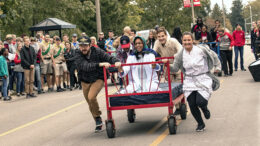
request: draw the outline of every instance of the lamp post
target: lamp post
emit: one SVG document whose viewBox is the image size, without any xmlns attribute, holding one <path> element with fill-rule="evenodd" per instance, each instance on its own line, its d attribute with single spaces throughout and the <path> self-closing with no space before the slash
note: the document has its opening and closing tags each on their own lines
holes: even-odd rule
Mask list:
<svg viewBox="0 0 260 146">
<path fill-rule="evenodd" d="M 97 33 L 98 35 L 101 31 L 102 33 L 101 21 L 100 6 L 100 1 L 99 0 L 95 0 L 96 10 L 96 15 L 97 29 Z"/>
</svg>

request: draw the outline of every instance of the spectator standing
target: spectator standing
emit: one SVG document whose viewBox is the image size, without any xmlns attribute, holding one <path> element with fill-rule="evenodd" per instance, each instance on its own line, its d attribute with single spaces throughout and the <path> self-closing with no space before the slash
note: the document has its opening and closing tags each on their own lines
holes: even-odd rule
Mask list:
<svg viewBox="0 0 260 146">
<path fill-rule="evenodd" d="M 136 36 L 136 30 L 135 29 L 131 29 L 131 34 L 130 34 L 134 39 Z"/>
<path fill-rule="evenodd" d="M 211 35 L 208 31 L 207 29 L 208 29 L 206 25 L 203 25 L 202 28 L 202 30 L 199 36 L 200 37 L 199 41 L 202 43 L 207 43 L 212 41 L 212 39 Z"/>
<path fill-rule="evenodd" d="M 14 67 L 15 65 L 14 60 L 13 62 L 16 52 L 16 48 L 14 44 L 13 46 L 13 36 L 11 34 L 7 34 L 9 35 L 6 35 L 6 41 L 4 43 L 4 47 L 8 49 L 9 53 L 8 56 L 7 60 L 8 59 L 7 63 L 8 63 L 9 83 L 9 87 L 8 87 L 11 92 L 11 94 L 14 93 L 13 89 L 13 85 L 15 78 Z"/>
<path fill-rule="evenodd" d="M 234 44 L 233 38 L 231 34 L 227 32 L 226 33 L 224 28 L 219 28 L 217 39 L 216 41 L 220 43 L 220 55 L 222 59 L 223 63 L 222 64 L 222 68 L 224 72 L 224 76 L 232 76 L 233 72 L 232 55 L 232 48 Z M 227 63 L 228 63 L 229 69 L 228 71 Z"/>
<path fill-rule="evenodd" d="M 93 37 L 90 37 L 91 42 L 91 46 L 96 47 L 94 48 L 99 48 L 99 46 L 97 44 L 96 37 L 92 36 Z M 102 48 L 102 50 L 103 50 L 103 49 Z M 106 52 L 106 51 L 105 50 L 105 52 Z"/>
<path fill-rule="evenodd" d="M 146 43 L 148 47 L 148 48 L 153 49 L 155 44 L 156 38 L 157 40 L 157 35 L 156 30 L 152 29 L 150 30 L 149 31 L 149 35 Z"/>
<path fill-rule="evenodd" d="M 191 33 L 194 33 L 195 37 L 195 40 L 199 40 L 200 38 L 200 34 L 202 30 L 203 22 L 202 18 L 200 17 L 198 17 L 197 22 L 198 23 L 194 25 L 191 30 Z"/>
<path fill-rule="evenodd" d="M 50 42 L 50 37 L 47 33 L 44 38 L 44 39 L 40 45 L 41 53 L 41 65 L 40 63 L 41 69 L 41 75 L 42 89 L 44 86 L 44 77 L 46 77 L 48 88 L 48 92 L 53 91 L 53 87 L 51 81 L 51 74 L 53 74 L 53 72 L 52 59 L 51 59 L 53 51 L 52 48 L 52 44 Z"/>
<path fill-rule="evenodd" d="M 21 57 L 21 66 L 22 66 L 24 70 L 25 80 L 25 85 L 26 95 L 27 93 L 26 98 L 35 97 L 37 96 L 33 93 L 34 79 L 34 78 L 36 59 L 36 55 L 33 47 L 30 46 L 30 41 L 28 37 L 24 37 L 24 47 L 22 49 L 20 53 Z"/>
<path fill-rule="evenodd" d="M 21 58 L 20 53 L 22 48 L 22 44 L 17 44 L 17 51 L 14 61 L 15 64 L 14 69 L 17 81 L 16 88 L 16 92 L 17 96 L 25 95 L 24 94 L 24 88 L 25 84 L 24 79 L 24 71 L 21 65 Z"/>
<path fill-rule="evenodd" d="M 105 41 L 106 41 L 104 37 L 104 34 L 105 33 L 101 32 L 99 34 L 97 43 L 98 47 L 106 52 L 105 45 Z"/>
<path fill-rule="evenodd" d="M 246 71 L 246 69 L 244 67 L 244 60 L 243 56 L 244 52 L 245 38 L 245 33 L 242 29 L 242 27 L 238 24 L 236 25 L 236 29 L 233 33 L 234 44 L 235 58 L 235 62 L 234 67 L 235 65 L 235 71 L 237 71 L 238 67 L 238 56 L 240 53 L 240 67 L 242 71 Z"/>
<path fill-rule="evenodd" d="M 78 49 L 79 49 L 79 45 L 77 39 L 77 34 L 74 33 L 72 36 L 71 49 L 75 49 L 73 50 Z"/>
<path fill-rule="evenodd" d="M 256 55 L 255 48 L 255 43 L 257 36 L 257 34 L 256 34 L 258 31 L 257 23 L 256 22 L 252 22 L 253 29 L 251 31 L 251 47 L 252 51 L 254 54 L 256 60 L 258 60 L 258 56 Z"/>
<path fill-rule="evenodd" d="M 3 98 L 4 101 L 8 101 L 11 100 L 11 97 L 8 96 L 8 86 L 9 82 L 8 71 L 7 59 L 8 53 L 8 49 L 6 48 L 1 48 L 0 53 L 0 78 L 2 78 L 3 83 L 2 88 L 2 92 L 1 90 Z M 1 44 L 0 47 L 2 46 Z"/>
<path fill-rule="evenodd" d="M 31 40 L 31 45 L 33 48 L 35 52 L 36 56 L 35 72 L 35 79 L 37 88 L 38 94 L 40 94 L 44 92 L 42 89 L 41 76 L 40 64 L 41 56 L 41 49 L 36 38 L 34 37 L 32 37 Z"/>
<path fill-rule="evenodd" d="M 74 59 L 76 50 L 72 49 L 71 48 L 71 43 L 67 42 L 66 41 L 65 46 L 66 50 L 64 56 L 64 57 L 66 61 L 68 71 L 67 76 L 68 74 L 67 79 L 67 85 L 68 85 L 70 90 L 72 90 L 76 83 L 76 78 L 75 74 L 76 66 L 75 61 Z M 69 85 L 70 82 L 70 87 Z"/>
<path fill-rule="evenodd" d="M 182 44 L 182 35 L 181 28 L 179 27 L 178 27 L 174 28 L 174 29 L 171 37 L 176 39 L 176 41 L 177 39 L 179 43 Z"/>
<path fill-rule="evenodd" d="M 99 92 L 100 92 L 104 85 L 104 78 L 103 67 L 109 68 L 111 64 L 115 64 L 118 68 L 121 64 L 118 59 L 114 57 L 109 55 L 102 50 L 98 48 L 92 47 L 90 45 L 91 40 L 87 37 L 83 37 L 79 39 L 80 50 L 81 51 L 77 53 L 77 57 L 76 64 L 78 69 L 80 73 L 79 77 L 82 83 L 83 93 L 86 100 L 88 102 L 90 111 L 96 123 L 96 127 L 95 131 L 98 132 L 102 130 L 102 125 L 103 125 L 101 117 L 101 113 L 97 99 L 97 96 Z"/>
<path fill-rule="evenodd" d="M 258 19 L 257 24 L 258 29 L 256 33 L 255 48 L 255 53 L 259 59 L 260 55 L 260 19 L 259 21 Z"/>
<path fill-rule="evenodd" d="M 61 78 L 65 72 L 66 74 L 67 72 L 67 66 L 65 62 L 64 53 L 64 47 L 61 43 L 61 41 L 59 37 L 56 37 L 56 42 L 53 46 L 53 53 L 52 57 L 55 75 L 57 90 L 57 92 L 61 92 L 66 90 L 64 89 L 62 89 L 61 86 Z M 65 77 L 66 79 L 66 76 Z"/>
<path fill-rule="evenodd" d="M 106 52 L 110 52 L 108 53 L 114 56 L 116 56 L 116 50 L 113 46 L 114 38 L 114 32 L 113 31 L 109 31 L 108 34 L 108 38 L 105 42 L 105 43 Z"/>
</svg>

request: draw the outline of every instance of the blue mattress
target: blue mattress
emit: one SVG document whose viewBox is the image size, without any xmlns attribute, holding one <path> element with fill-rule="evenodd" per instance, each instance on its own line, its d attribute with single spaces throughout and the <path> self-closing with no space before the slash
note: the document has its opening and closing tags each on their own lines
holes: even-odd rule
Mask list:
<svg viewBox="0 0 260 146">
<path fill-rule="evenodd" d="M 162 103 L 168 103 L 169 101 L 169 94 L 167 93 L 163 93 L 161 94 L 154 94 L 144 95 L 126 96 L 114 97 L 110 97 L 110 105 L 111 107 L 118 106 L 122 106 L 139 105 L 151 104 Z M 182 84 L 180 83 L 172 83 L 172 89 L 173 99 L 177 98 L 177 97 L 183 93 L 182 86 Z M 159 86 L 162 91 L 166 91 L 170 88 L 168 88 L 168 83 L 161 83 L 160 86 Z"/>
</svg>

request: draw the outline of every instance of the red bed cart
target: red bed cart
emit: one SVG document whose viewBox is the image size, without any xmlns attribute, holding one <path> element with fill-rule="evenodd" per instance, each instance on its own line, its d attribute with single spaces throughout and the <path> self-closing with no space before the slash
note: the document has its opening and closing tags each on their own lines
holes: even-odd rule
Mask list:
<svg viewBox="0 0 260 146">
<path fill-rule="evenodd" d="M 110 138 L 114 138 L 116 133 L 115 123 L 113 118 L 112 117 L 112 111 L 115 110 L 127 110 L 128 121 L 132 124 L 135 120 L 135 114 L 134 109 L 147 108 L 164 107 L 168 107 L 168 121 L 169 133 L 172 134 L 176 134 L 177 127 L 176 123 L 176 119 L 174 115 L 173 114 L 173 109 L 175 104 L 181 103 L 180 112 L 181 117 L 182 119 L 186 119 L 186 115 L 187 111 L 185 101 L 184 95 L 182 94 L 181 94 L 173 100 L 173 96 L 171 84 L 171 78 L 169 61 L 165 65 L 162 61 L 159 61 L 155 62 L 146 62 L 140 63 L 122 64 L 122 67 L 125 66 L 148 65 L 146 64 L 164 64 L 164 71 L 166 71 L 165 75 L 169 76 L 167 82 L 166 80 L 164 81 L 168 83 L 168 87 L 167 91 L 144 92 L 135 93 L 117 94 L 109 94 L 108 91 L 107 75 L 111 74 L 104 68 L 106 67 L 103 68 L 104 72 L 105 90 L 106 99 L 107 113 L 106 127 L 107 135 Z M 162 93 L 167 93 L 170 95 L 166 98 L 169 98 L 169 102 L 165 103 L 158 103 L 148 104 L 138 105 L 116 106 L 111 107 L 109 98 L 113 97 L 114 98 L 119 98 L 123 96 L 132 96 L 141 95 L 164 94 Z M 166 59 L 173 59 L 173 57 L 168 58 L 170 57 L 165 58 L 157 58 L 157 60 Z M 163 75 L 160 73 L 159 85 L 160 83 Z M 183 74 L 181 74 L 181 81 L 183 84 Z M 126 75 L 126 84 L 128 84 L 128 78 Z M 118 91 L 119 91 L 118 87 L 117 87 L 116 83 L 114 83 Z M 124 82 L 124 86 L 126 89 L 126 86 Z M 115 67 L 113 64 L 111 67 Z"/>
</svg>

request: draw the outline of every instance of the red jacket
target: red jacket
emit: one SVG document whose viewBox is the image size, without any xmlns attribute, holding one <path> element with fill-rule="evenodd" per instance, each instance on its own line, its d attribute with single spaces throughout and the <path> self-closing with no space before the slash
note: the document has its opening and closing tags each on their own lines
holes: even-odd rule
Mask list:
<svg viewBox="0 0 260 146">
<path fill-rule="evenodd" d="M 21 57 L 19 60 L 19 57 L 17 53 L 16 54 L 14 60 L 15 65 L 16 64 L 20 64 L 21 62 Z"/>
<path fill-rule="evenodd" d="M 244 46 L 245 44 L 245 34 L 243 30 L 239 31 L 235 30 L 233 33 L 234 42 L 234 46 Z"/>
</svg>

